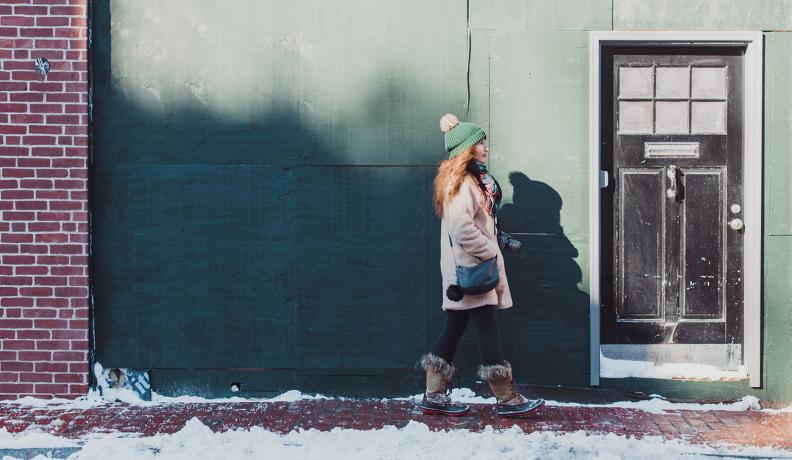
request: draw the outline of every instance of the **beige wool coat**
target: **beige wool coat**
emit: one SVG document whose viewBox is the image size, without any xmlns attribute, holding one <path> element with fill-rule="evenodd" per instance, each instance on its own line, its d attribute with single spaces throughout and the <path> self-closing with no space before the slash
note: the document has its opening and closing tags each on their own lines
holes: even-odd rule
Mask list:
<svg viewBox="0 0 792 460">
<path fill-rule="evenodd" d="M 441 225 L 440 244 L 441 252 L 440 263 L 443 283 L 442 304 L 443 310 L 465 310 L 487 305 L 495 305 L 497 310 L 510 308 L 513 304 L 509 288 L 502 254 L 496 239 L 494 218 L 487 213 L 484 207 L 484 193 L 473 176 L 467 175 L 458 192 L 445 207 Z M 479 295 L 466 295 L 458 302 L 451 301 L 445 294 L 447 288 L 456 282 L 455 270 L 457 265 L 466 266 L 473 266 L 494 256 L 498 256 L 499 284 L 492 291 Z M 449 239 L 449 235 L 453 243 L 453 253 Z"/>
</svg>

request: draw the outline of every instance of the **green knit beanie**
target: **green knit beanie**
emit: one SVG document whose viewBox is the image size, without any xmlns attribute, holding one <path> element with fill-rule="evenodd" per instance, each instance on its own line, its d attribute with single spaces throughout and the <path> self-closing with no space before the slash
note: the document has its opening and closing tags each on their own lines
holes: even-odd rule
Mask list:
<svg viewBox="0 0 792 460">
<path fill-rule="evenodd" d="M 477 143 L 482 140 L 486 139 L 486 134 L 483 129 L 474 123 L 466 122 L 459 122 L 458 124 L 445 133 L 445 148 L 451 158 L 457 155 L 467 148 Z"/>
</svg>

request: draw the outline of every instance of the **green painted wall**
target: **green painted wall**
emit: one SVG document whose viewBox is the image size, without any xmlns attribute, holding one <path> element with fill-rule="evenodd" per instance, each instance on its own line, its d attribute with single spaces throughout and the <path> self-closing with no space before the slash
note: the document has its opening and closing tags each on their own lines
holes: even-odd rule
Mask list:
<svg viewBox="0 0 792 460">
<path fill-rule="evenodd" d="M 522 383 L 588 385 L 588 32 L 592 30 L 669 29 L 735 29 L 790 30 L 792 21 L 788 0 L 767 1 L 762 7 L 738 8 L 733 1 L 648 2 L 633 0 L 505 0 L 496 4 L 479 0 L 372 2 L 187 1 L 115 0 L 94 3 L 93 50 L 94 145 L 92 170 L 93 262 L 97 357 L 104 365 L 154 368 L 153 378 L 160 391 L 222 394 L 231 382 L 243 381 L 243 392 L 274 392 L 287 388 L 367 394 L 405 394 L 420 387 L 422 375 L 413 368 L 416 357 L 428 350 L 441 328 L 438 222 L 431 210 L 431 179 L 442 156 L 442 136 L 437 127 L 438 116 L 449 111 L 487 126 L 491 142 L 491 169 L 505 188 L 504 226 L 526 245 L 520 256 L 506 256 L 515 308 L 501 313 L 504 350 Z M 792 238 L 790 136 L 790 33 L 766 33 L 765 168 L 765 387 L 754 392 L 742 384 L 718 386 L 719 398 L 750 393 L 772 400 L 792 400 Z M 479 355 L 472 327 L 457 352 L 462 385 L 472 386 Z M 703 386 L 673 384 L 670 393 L 705 398 Z M 603 386 L 627 385 L 609 380 Z"/>
<path fill-rule="evenodd" d="M 97 359 L 106 366 L 151 368 L 154 384 L 163 391 L 219 394 L 240 380 L 245 392 L 274 392 L 289 388 L 343 392 L 404 394 L 418 389 L 422 375 L 413 366 L 442 327 L 438 224 L 431 207 L 431 179 L 442 154 L 442 137 L 436 121 L 446 110 L 463 114 L 467 96 L 467 13 L 464 1 L 412 2 L 234 1 L 112 1 L 93 3 L 93 56 L 94 144 L 92 170 L 92 246 Z M 195 380 L 195 369 L 206 370 L 206 378 Z"/>
<path fill-rule="evenodd" d="M 588 255 L 588 30 L 608 30 L 611 24 L 610 0 L 572 2 L 508 1 L 494 8 L 490 2 L 471 1 L 472 54 L 472 84 L 471 118 L 489 127 L 491 154 L 490 167 L 504 188 L 504 205 L 501 214 L 503 228 L 523 241 L 526 246 L 519 256 L 505 255 L 515 308 L 502 313 L 503 346 L 507 356 L 523 365 L 522 380 L 535 383 L 586 386 L 589 380 Z"/>
<path fill-rule="evenodd" d="M 773 32 L 765 34 L 765 88 L 764 111 L 765 115 L 764 188 L 765 209 L 764 216 L 765 231 L 764 250 L 764 341 L 764 375 L 768 399 L 792 401 L 792 213 L 788 204 L 792 201 L 792 109 L 792 85 L 789 76 L 792 71 L 792 33 Z"/>
</svg>

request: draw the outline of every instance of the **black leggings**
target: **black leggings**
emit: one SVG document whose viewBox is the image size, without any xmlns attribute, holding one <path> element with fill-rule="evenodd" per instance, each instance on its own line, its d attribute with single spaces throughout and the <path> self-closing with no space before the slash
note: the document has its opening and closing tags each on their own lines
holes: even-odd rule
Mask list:
<svg viewBox="0 0 792 460">
<path fill-rule="evenodd" d="M 442 332 L 434 346 L 432 353 L 442 358 L 450 364 L 453 360 L 458 344 L 466 328 L 471 317 L 477 330 L 479 346 L 482 363 L 486 365 L 503 364 L 504 360 L 500 344 L 499 328 L 494 305 L 487 305 L 467 310 L 445 310 L 446 318 L 445 324 Z"/>
</svg>

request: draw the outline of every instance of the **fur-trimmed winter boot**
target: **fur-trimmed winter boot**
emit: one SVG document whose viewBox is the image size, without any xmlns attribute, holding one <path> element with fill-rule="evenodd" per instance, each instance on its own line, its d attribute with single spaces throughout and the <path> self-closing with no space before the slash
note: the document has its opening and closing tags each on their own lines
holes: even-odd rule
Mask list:
<svg viewBox="0 0 792 460">
<path fill-rule="evenodd" d="M 469 406 L 460 404 L 454 404 L 449 396 L 450 390 L 450 386 L 455 369 L 453 366 L 440 357 L 429 352 L 421 358 L 419 362 L 420 366 L 426 371 L 426 390 L 419 406 L 424 414 L 439 414 L 455 416 L 460 416 L 465 414 L 470 410 Z"/>
<path fill-rule="evenodd" d="M 520 394 L 512 375 L 512 369 L 511 365 L 508 361 L 504 361 L 505 365 L 481 365 L 478 369 L 478 375 L 482 380 L 487 381 L 497 401 L 495 410 L 498 415 L 506 417 L 523 416 L 539 408 L 544 405 L 544 399 L 531 400 Z"/>
</svg>

